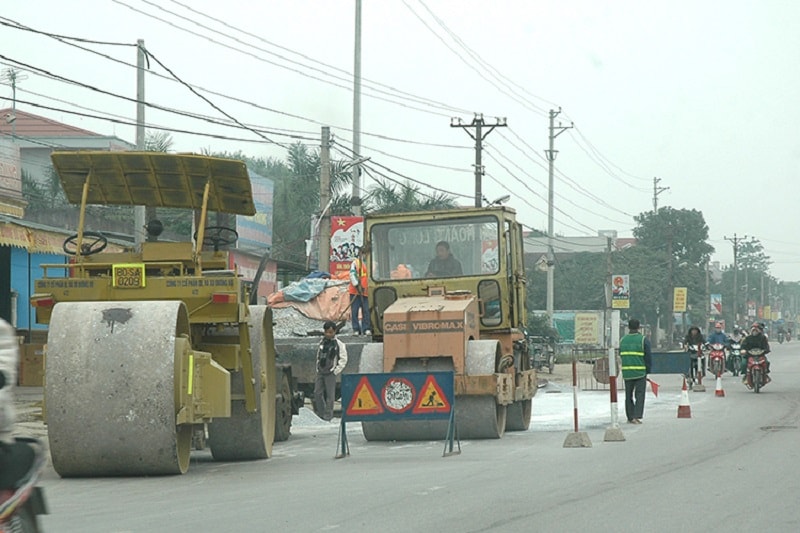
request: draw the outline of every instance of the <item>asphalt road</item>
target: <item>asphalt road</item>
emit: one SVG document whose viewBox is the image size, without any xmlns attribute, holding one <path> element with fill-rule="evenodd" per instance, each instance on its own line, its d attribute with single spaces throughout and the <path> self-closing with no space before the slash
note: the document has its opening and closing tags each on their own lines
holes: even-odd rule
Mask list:
<svg viewBox="0 0 800 533">
<path fill-rule="evenodd" d="M 657 400 L 649 397 L 643 425 L 621 425 L 625 442 L 603 442 L 610 420 L 606 393 L 580 393 L 581 427 L 593 444 L 588 448 L 564 448 L 564 441 L 573 429 L 570 387 L 540 391 L 534 401 L 534 420 L 529 431 L 509 434 L 495 441 L 463 441 L 461 455 L 442 458 L 443 442 L 375 443 L 364 441 L 358 424 L 348 424 L 351 456 L 335 460 L 338 425 L 297 419 L 290 441 L 276 444 L 272 459 L 257 462 L 217 463 L 205 452 L 194 452 L 190 471 L 182 476 L 139 478 L 61 479 L 49 468 L 42 478 L 51 513 L 42 520 L 46 531 L 68 532 L 221 531 L 418 531 L 423 532 L 538 531 L 796 531 L 800 529 L 800 342 L 775 346 L 772 356 L 773 382 L 759 394 L 747 391 L 737 379 L 727 374 L 723 381 L 725 397 L 716 397 L 712 380 L 705 392 L 689 392 L 691 419 L 677 418 L 681 380 L 675 376 L 660 376 L 661 391 Z"/>
</svg>

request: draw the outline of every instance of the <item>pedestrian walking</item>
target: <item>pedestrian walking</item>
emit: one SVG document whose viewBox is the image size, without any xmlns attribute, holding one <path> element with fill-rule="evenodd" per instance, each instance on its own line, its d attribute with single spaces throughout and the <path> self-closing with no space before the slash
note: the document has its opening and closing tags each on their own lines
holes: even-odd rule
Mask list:
<svg viewBox="0 0 800 533">
<path fill-rule="evenodd" d="M 620 340 L 620 353 L 622 364 L 622 373 L 625 384 L 625 409 L 628 422 L 634 424 L 641 424 L 644 410 L 647 376 L 650 372 L 652 357 L 650 341 L 640 331 L 640 323 L 638 319 L 631 318 L 628 323 L 629 333 Z"/>
</svg>

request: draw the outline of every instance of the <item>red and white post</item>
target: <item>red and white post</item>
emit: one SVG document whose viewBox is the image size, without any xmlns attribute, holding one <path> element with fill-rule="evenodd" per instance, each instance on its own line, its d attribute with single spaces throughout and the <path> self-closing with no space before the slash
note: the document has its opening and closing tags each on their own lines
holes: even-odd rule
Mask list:
<svg viewBox="0 0 800 533">
<path fill-rule="evenodd" d="M 616 354 L 619 347 L 619 335 L 620 313 L 617 309 L 611 312 L 610 329 L 610 337 L 608 351 L 608 363 L 610 392 L 611 420 L 611 425 L 606 431 L 604 438 L 605 442 L 624 441 L 625 438 L 619 426 L 618 402 L 617 383 L 617 375 Z"/>
</svg>

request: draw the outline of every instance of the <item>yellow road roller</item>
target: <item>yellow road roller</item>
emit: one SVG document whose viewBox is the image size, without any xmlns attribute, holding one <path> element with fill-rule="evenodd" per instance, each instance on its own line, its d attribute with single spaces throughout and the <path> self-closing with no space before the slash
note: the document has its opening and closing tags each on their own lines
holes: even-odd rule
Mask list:
<svg viewBox="0 0 800 533">
<path fill-rule="evenodd" d="M 453 371 L 455 376 L 455 421 L 460 438 L 501 438 L 506 430 L 527 430 L 530 424 L 532 401 L 537 389 L 536 372 L 531 367 L 524 334 L 527 318 L 525 304 L 526 276 L 523 263 L 522 228 L 513 209 L 503 206 L 366 216 L 365 232 L 370 246 L 368 261 L 368 284 L 374 342 L 364 346 L 359 363 L 359 373 Z M 447 421 L 410 421 L 362 421 L 363 433 L 368 440 L 434 440 L 443 438 L 447 430 Z"/>
<path fill-rule="evenodd" d="M 81 205 L 77 233 L 64 240 L 64 250 L 72 259 L 67 263 L 43 265 L 43 278 L 36 280 L 31 302 L 39 323 L 48 324 L 44 395 L 52 464 L 60 476 L 156 475 L 186 473 L 191 450 L 200 443 L 208 445 L 215 460 L 261 459 L 270 457 L 275 433 L 276 403 L 276 370 L 270 309 L 249 304 L 248 288 L 232 266 L 226 248 L 239 237 L 234 228 L 206 223 L 210 213 L 255 215 L 250 179 L 244 162 L 203 156 L 142 152 L 53 152 L 52 161 L 68 201 Z M 87 205 L 127 205 L 194 209 L 196 230 L 192 242 L 146 241 L 129 251 L 106 252 L 107 238 L 101 233 L 85 230 Z M 149 222 L 147 230 L 157 234 L 158 224 Z"/>
</svg>

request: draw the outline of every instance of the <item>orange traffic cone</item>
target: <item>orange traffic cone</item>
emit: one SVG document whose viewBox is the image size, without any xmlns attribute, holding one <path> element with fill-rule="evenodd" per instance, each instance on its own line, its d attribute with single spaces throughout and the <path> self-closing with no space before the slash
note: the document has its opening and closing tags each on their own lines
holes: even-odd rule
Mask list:
<svg viewBox="0 0 800 533">
<path fill-rule="evenodd" d="M 718 375 L 716 379 L 716 383 L 715 394 L 716 397 L 725 397 L 725 393 L 722 384 L 721 376 Z"/>
<path fill-rule="evenodd" d="M 686 380 L 684 376 L 683 383 L 683 387 L 682 387 L 680 403 L 679 402 L 677 417 L 680 418 L 691 418 L 691 408 L 689 403 L 689 399 L 687 389 Z"/>
</svg>

